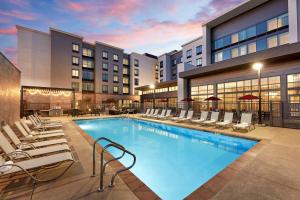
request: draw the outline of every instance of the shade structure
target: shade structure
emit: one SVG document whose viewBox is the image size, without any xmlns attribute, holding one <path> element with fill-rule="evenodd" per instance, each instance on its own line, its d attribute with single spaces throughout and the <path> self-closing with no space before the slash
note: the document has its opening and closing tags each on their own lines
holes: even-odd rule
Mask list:
<svg viewBox="0 0 300 200">
<path fill-rule="evenodd" d="M 165 102 L 165 103 L 169 101 L 167 99 L 163 99 L 159 101 L 161 102 Z"/>
<path fill-rule="evenodd" d="M 138 100 L 134 100 L 134 103 L 139 103 L 139 101 Z"/>
<path fill-rule="evenodd" d="M 213 96 L 206 98 L 205 101 L 217 101 L 222 100 L 220 98 Z"/>
<path fill-rule="evenodd" d="M 106 103 L 116 103 L 118 101 L 114 100 L 116 99 L 110 98 L 106 100 Z"/>
<path fill-rule="evenodd" d="M 188 97 L 189 98 L 185 98 L 180 101 L 182 101 L 187 102 L 191 102 L 195 100 L 193 99 L 192 99 Z"/>
<path fill-rule="evenodd" d="M 241 97 L 239 97 L 239 100 L 256 100 L 260 98 L 256 96 L 249 94 L 251 95 L 245 95 Z"/>
</svg>

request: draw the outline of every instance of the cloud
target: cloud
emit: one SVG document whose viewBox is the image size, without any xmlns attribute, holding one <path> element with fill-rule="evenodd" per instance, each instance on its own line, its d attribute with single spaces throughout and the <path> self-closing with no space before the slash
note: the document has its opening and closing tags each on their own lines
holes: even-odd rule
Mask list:
<svg viewBox="0 0 300 200">
<path fill-rule="evenodd" d="M 14 27 L 4 28 L 0 28 L 0 35 L 16 35 L 17 31 L 15 27 L 13 26 Z"/>
<path fill-rule="evenodd" d="M 0 10 L 0 15 L 4 16 L 9 17 L 15 18 L 28 21 L 36 20 L 37 19 L 37 15 L 34 13 L 30 13 L 17 10 L 12 10 L 8 11 Z"/>
<path fill-rule="evenodd" d="M 8 0 L 9 3 L 17 6 L 20 7 L 25 8 L 23 7 L 28 7 L 29 6 L 29 2 L 26 0 Z"/>
</svg>

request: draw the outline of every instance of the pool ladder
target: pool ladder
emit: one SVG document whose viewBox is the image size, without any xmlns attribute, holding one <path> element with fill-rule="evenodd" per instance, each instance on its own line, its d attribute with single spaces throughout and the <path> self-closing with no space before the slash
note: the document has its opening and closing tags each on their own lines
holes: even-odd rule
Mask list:
<svg viewBox="0 0 300 200">
<path fill-rule="evenodd" d="M 101 152 L 100 165 L 100 186 L 98 189 L 99 192 L 103 192 L 104 190 L 103 179 L 105 172 L 106 166 L 111 162 L 121 159 L 126 153 L 132 156 L 133 158 L 133 162 L 130 166 L 122 168 L 115 172 L 112 177 L 110 183 L 109 187 L 113 187 L 114 185 L 114 181 L 117 175 L 132 168 L 135 165 L 136 161 L 136 156 L 131 152 L 126 149 L 121 145 L 105 137 L 101 137 L 96 140 L 95 141 L 93 145 L 93 172 L 92 177 L 95 177 L 95 173 L 96 155 L 96 146 L 99 141 L 103 140 L 108 142 L 108 144 L 102 148 Z M 107 161 L 104 164 L 104 154 L 107 149 L 111 147 L 113 147 L 122 151 L 122 155 L 119 156 L 111 159 Z"/>
</svg>

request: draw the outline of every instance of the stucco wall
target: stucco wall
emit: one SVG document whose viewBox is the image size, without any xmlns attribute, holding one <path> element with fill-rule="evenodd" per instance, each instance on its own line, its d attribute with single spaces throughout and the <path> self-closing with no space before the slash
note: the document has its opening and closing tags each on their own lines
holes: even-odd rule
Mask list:
<svg viewBox="0 0 300 200">
<path fill-rule="evenodd" d="M 4 122 L 8 124 L 13 124 L 20 116 L 20 82 L 21 74 L 19 70 L 0 52 L 0 106 L 0 122 Z"/>
</svg>

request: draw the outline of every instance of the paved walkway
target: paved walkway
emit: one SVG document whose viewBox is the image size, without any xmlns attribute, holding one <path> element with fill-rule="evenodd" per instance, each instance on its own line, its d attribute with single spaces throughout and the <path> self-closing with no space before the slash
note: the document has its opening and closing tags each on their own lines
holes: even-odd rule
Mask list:
<svg viewBox="0 0 300 200">
<path fill-rule="evenodd" d="M 230 181 L 220 188 L 216 195 L 211 199 L 228 199 L 232 200 L 239 199 L 280 199 L 285 200 L 290 199 L 300 199 L 300 130 L 268 127 L 256 127 L 256 129 L 248 133 L 240 133 L 234 132 L 228 129 L 217 131 L 229 134 L 259 139 L 263 139 L 267 142 L 251 160 L 241 167 L 240 172 L 230 178 Z M 69 138 L 70 142 L 79 161 L 75 166 L 66 176 L 58 181 L 39 186 L 35 192 L 34 199 L 103 199 L 119 199 L 124 200 L 129 199 L 133 200 L 137 198 L 122 180 L 117 179 L 116 186 L 112 189 L 108 189 L 103 193 L 96 192 L 98 185 L 98 178 L 90 178 L 91 168 L 91 158 L 92 147 L 80 134 L 71 122 L 69 122 L 70 118 L 63 118 L 64 122 L 64 129 Z M 11 193 L 7 197 L 7 199 L 24 199 L 29 197 L 30 190 L 27 189 Z M 181 126 L 192 128 L 200 128 L 198 126 L 182 123 Z M 113 172 L 109 168 L 108 173 L 104 183 L 108 186 L 108 175 Z M 209 131 L 216 131 L 211 128 L 204 128 Z M 173 124 L 175 123 L 167 121 L 165 123 Z M 205 197 L 193 199 L 207 199 Z"/>
</svg>

